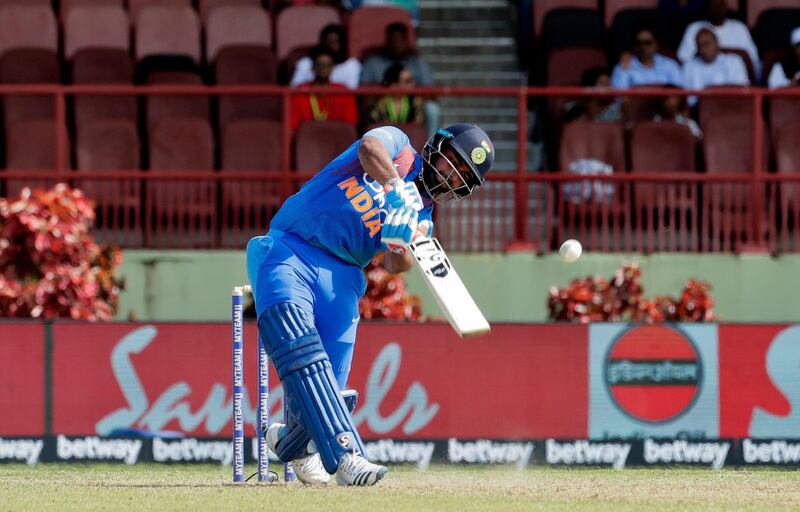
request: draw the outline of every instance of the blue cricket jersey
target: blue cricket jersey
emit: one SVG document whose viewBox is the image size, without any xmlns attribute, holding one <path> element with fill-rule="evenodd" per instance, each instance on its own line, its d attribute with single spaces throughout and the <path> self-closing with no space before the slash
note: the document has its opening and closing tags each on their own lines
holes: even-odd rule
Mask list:
<svg viewBox="0 0 800 512">
<path fill-rule="evenodd" d="M 270 223 L 270 228 L 293 234 L 314 246 L 325 250 L 349 263 L 363 267 L 382 249 L 380 232 L 382 223 L 386 215 L 383 187 L 366 173 L 358 159 L 359 139 L 306 183 L 298 192 L 287 199 Z M 422 169 L 422 159 L 411 146 L 408 136 L 396 127 L 386 126 L 370 130 L 364 136 L 374 136 L 383 143 L 392 159 L 399 175 L 406 181 L 412 181 Z M 424 208 L 419 215 L 419 221 L 432 219 L 432 202 L 423 195 Z"/>
</svg>

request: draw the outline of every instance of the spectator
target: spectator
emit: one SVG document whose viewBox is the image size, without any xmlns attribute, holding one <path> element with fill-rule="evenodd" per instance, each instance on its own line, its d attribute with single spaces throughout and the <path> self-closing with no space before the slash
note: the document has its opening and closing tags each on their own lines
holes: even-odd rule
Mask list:
<svg viewBox="0 0 800 512">
<path fill-rule="evenodd" d="M 386 26 L 385 45 L 381 52 L 366 59 L 362 68 L 361 79 L 362 84 L 381 84 L 385 73 L 389 66 L 396 62 L 400 62 L 412 72 L 415 83 L 421 86 L 430 86 L 434 83 L 431 71 L 427 63 L 416 55 L 411 47 L 408 28 L 404 23 L 393 23 Z"/>
<path fill-rule="evenodd" d="M 350 95 L 330 95 L 318 94 L 312 93 L 292 95 L 291 100 L 291 116 L 290 123 L 293 130 L 300 126 L 305 121 L 318 121 L 331 120 L 347 122 L 355 126 L 357 122 L 357 109 L 355 99 Z M 345 89 L 344 85 L 331 83 L 330 78 L 334 65 L 334 57 L 330 52 L 323 48 L 316 47 L 312 52 L 311 58 L 313 62 L 313 81 L 300 84 L 300 88 L 306 86 L 312 88 L 321 87 L 338 88 Z"/>
<path fill-rule="evenodd" d="M 565 105 L 565 118 L 567 122 L 577 119 L 584 119 L 608 122 L 619 122 L 622 118 L 622 102 L 611 97 L 593 97 L 580 101 L 571 101 Z M 608 89 L 610 84 L 610 71 L 604 67 L 595 67 L 583 71 L 580 84 L 585 88 Z"/>
<path fill-rule="evenodd" d="M 790 41 L 793 51 L 785 58 L 773 65 L 768 78 L 768 84 L 769 88 L 775 88 L 800 85 L 800 26 L 791 32 Z"/>
<path fill-rule="evenodd" d="M 357 58 L 348 58 L 347 43 L 347 35 L 343 25 L 329 24 L 321 30 L 318 48 L 324 49 L 334 57 L 334 66 L 330 79 L 332 83 L 344 85 L 351 89 L 358 88 L 361 71 L 361 64 Z M 311 57 L 304 57 L 297 62 L 290 84 L 293 86 L 312 81 L 314 77 Z"/>
<path fill-rule="evenodd" d="M 410 43 L 408 28 L 404 23 L 393 23 L 386 26 L 385 45 L 381 52 L 366 59 L 362 69 L 361 84 L 377 84 L 382 82 L 387 69 L 394 63 L 398 62 L 411 71 L 415 84 L 422 86 L 430 86 L 434 85 L 432 73 L 427 63 L 416 55 L 412 49 Z M 433 134 L 438 127 L 440 112 L 440 108 L 437 102 L 430 99 L 424 103 L 425 109 L 426 128 L 429 135 Z"/>
<path fill-rule="evenodd" d="M 683 87 L 683 77 L 678 63 L 673 60 L 658 53 L 658 43 L 652 29 L 648 28 L 639 28 L 634 35 L 632 54 L 626 52 L 621 56 L 620 61 L 615 67 L 611 77 L 611 87 L 619 89 L 625 89 L 645 85 L 662 85 L 666 84 Z"/>
<path fill-rule="evenodd" d="M 691 60 L 697 52 L 696 37 L 700 29 L 705 27 L 713 31 L 721 47 L 727 49 L 737 49 L 744 50 L 748 55 L 753 65 L 756 79 L 760 76 L 760 62 L 757 48 L 746 25 L 738 20 L 727 18 L 727 11 L 726 0 L 707 0 L 706 7 L 706 19 L 692 23 L 687 27 L 677 52 L 677 56 L 681 62 L 685 63 Z"/>
<path fill-rule="evenodd" d="M 412 74 L 409 69 L 399 63 L 395 63 L 387 69 L 384 79 L 384 84 L 396 94 L 388 94 L 374 102 L 369 111 L 369 123 L 385 123 L 389 124 L 412 123 L 425 124 L 424 103 L 422 97 L 407 94 L 415 85 Z"/>
<path fill-rule="evenodd" d="M 653 118 L 654 121 L 670 121 L 685 125 L 689 128 L 694 137 L 698 140 L 703 139 L 703 134 L 699 126 L 691 117 L 687 98 L 683 96 L 675 95 L 664 97 L 660 103 L 659 112 Z"/>
<path fill-rule="evenodd" d="M 739 55 L 722 53 L 715 34 L 711 29 L 704 27 L 697 32 L 696 43 L 698 49 L 697 56 L 686 62 L 683 67 L 686 88 L 700 90 L 711 86 L 728 85 L 739 85 L 746 86 L 750 84 L 745 63 Z M 689 100 L 689 105 L 694 106 L 698 100 L 692 96 Z"/>
</svg>

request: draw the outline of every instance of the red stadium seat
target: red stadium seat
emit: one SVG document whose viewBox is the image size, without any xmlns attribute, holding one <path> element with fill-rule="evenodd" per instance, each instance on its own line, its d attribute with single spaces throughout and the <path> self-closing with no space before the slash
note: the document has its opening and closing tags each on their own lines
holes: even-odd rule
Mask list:
<svg viewBox="0 0 800 512">
<path fill-rule="evenodd" d="M 140 166 L 140 150 L 136 124 L 128 119 L 99 119 L 94 122 L 77 126 L 76 151 L 76 175 L 80 177 L 81 171 L 93 171 L 138 170 Z M 82 189 L 87 196 L 95 202 L 97 215 L 94 231 L 101 239 L 108 238 L 118 243 L 133 244 L 141 244 L 140 220 L 141 204 L 141 185 L 139 179 L 113 180 L 97 179 L 75 179 L 76 186 Z"/>
<path fill-rule="evenodd" d="M 213 137 L 211 127 L 205 119 L 174 118 L 164 118 L 155 123 L 150 131 L 149 143 L 150 163 L 150 170 L 214 170 L 213 145 Z"/>
<path fill-rule="evenodd" d="M 36 119 L 34 120 L 23 120 L 6 126 L 6 158 L 5 167 L 11 170 L 24 171 L 40 171 L 50 177 L 39 180 L 24 180 L 18 179 L 8 180 L 6 190 L 7 196 L 12 197 L 18 196 L 20 192 L 25 186 L 38 187 L 52 186 L 60 179 L 53 175 L 56 168 L 56 126 L 53 119 Z"/>
<path fill-rule="evenodd" d="M 209 119 L 209 100 L 206 96 L 192 95 L 152 95 L 147 98 L 146 111 L 147 128 L 151 127 L 158 121 L 168 118 L 188 118 Z M 199 76 L 190 73 L 162 71 L 150 75 L 148 83 L 152 85 L 161 84 L 171 84 L 202 85 L 202 81 Z"/>
<path fill-rule="evenodd" d="M 0 83 L 11 84 L 51 84 L 60 82 L 60 73 L 57 56 L 52 50 L 39 49 L 18 49 L 7 51 L 0 56 Z M 47 119 L 54 119 L 55 113 L 55 101 L 52 95 L 3 95 L 3 119 L 6 127 L 20 120 Z"/>
<path fill-rule="evenodd" d="M 128 52 L 114 49 L 85 49 L 77 53 L 72 62 L 72 81 L 76 84 L 133 84 L 133 64 Z M 135 122 L 137 115 L 137 97 L 132 95 L 99 95 L 95 96 L 87 95 L 74 95 L 74 113 L 76 126 L 98 119 L 125 119 Z"/>
<path fill-rule="evenodd" d="M 658 0 L 606 0 L 605 5 L 605 24 L 606 28 L 610 28 L 612 25 L 616 16 L 622 11 L 632 9 L 658 9 Z"/>
<path fill-rule="evenodd" d="M 334 8 L 326 6 L 290 6 L 281 11 L 277 16 L 276 25 L 276 56 L 279 61 L 287 57 L 292 50 L 299 47 L 317 45 L 321 30 L 327 25 L 333 23 L 340 24 L 341 20 L 338 13 Z"/>
<path fill-rule="evenodd" d="M 734 116 L 721 116 L 709 118 L 705 124 L 703 145 L 705 154 L 707 173 L 748 173 L 753 171 L 753 148 L 752 123 L 743 123 Z"/>
<path fill-rule="evenodd" d="M 125 9 L 124 0 L 60 0 L 58 4 L 60 9 L 60 15 L 63 20 L 72 8 L 81 6 L 100 7 L 117 7 Z M 43 1 L 40 3 L 45 3 L 49 5 L 51 1 Z"/>
<path fill-rule="evenodd" d="M 265 84 L 275 84 L 277 76 L 277 66 L 274 55 L 270 49 L 261 47 L 228 47 L 219 52 L 214 70 L 216 83 L 220 85 Z M 224 127 L 230 120 L 243 119 L 280 119 L 282 108 L 282 96 L 220 96 L 218 110 L 220 127 Z"/>
<path fill-rule="evenodd" d="M 261 0 L 199 0 L 199 9 L 201 16 L 204 20 L 207 20 L 210 13 L 218 7 L 229 6 L 254 6 L 261 7 L 262 3 Z"/>
<path fill-rule="evenodd" d="M 126 12 L 121 6 L 80 4 L 74 6 L 67 11 L 64 20 L 64 50 L 66 59 L 72 63 L 72 82 L 78 84 L 133 84 L 133 66 L 129 55 L 130 47 L 129 20 Z M 117 118 L 136 120 L 136 96 L 113 96 L 101 95 L 97 96 L 77 95 L 74 99 L 75 121 L 78 126 L 89 120 L 101 118 Z"/>
<path fill-rule="evenodd" d="M 782 246 L 783 250 L 797 250 L 798 223 L 800 222 L 800 185 L 796 182 L 777 183 L 780 205 L 774 213 L 778 214 L 778 235 L 775 239 L 777 245 Z M 800 175 L 800 118 L 796 118 L 783 124 L 776 130 L 775 141 L 775 157 L 778 173 Z M 787 237 L 791 231 L 793 235 L 793 241 Z M 792 248 L 792 241 L 796 244 Z"/>
<path fill-rule="evenodd" d="M 404 23 L 409 29 L 410 44 L 414 47 L 414 31 L 411 24 L 411 14 L 405 9 L 389 6 L 365 6 L 353 11 L 349 25 L 349 42 L 348 46 L 350 56 L 362 60 L 370 53 L 384 46 L 386 38 L 385 33 L 386 26 L 393 23 Z"/>
<path fill-rule="evenodd" d="M 136 170 L 140 168 L 140 151 L 138 135 L 135 123 L 125 119 L 98 119 L 97 121 L 83 124 L 77 128 L 76 149 L 76 169 L 88 171 Z"/>
<path fill-rule="evenodd" d="M 416 123 L 398 123 L 391 126 L 395 126 L 404 132 L 409 137 L 412 147 L 419 153 L 421 153 L 424 146 L 428 139 L 427 131 L 424 125 Z M 369 125 L 366 129 L 366 131 L 377 127 L 384 126 L 390 123 L 378 123 Z"/>
<path fill-rule="evenodd" d="M 146 204 L 147 242 L 150 246 L 210 247 L 214 244 L 212 222 L 216 201 L 216 183 L 211 180 L 153 180 L 148 183 Z M 214 169 L 214 150 L 213 135 L 210 124 L 205 119 L 165 118 L 156 122 L 149 132 L 149 169 L 154 170 L 208 171 Z"/>
<path fill-rule="evenodd" d="M 227 124 L 222 134 L 222 169 L 234 171 L 279 171 L 282 164 L 282 131 L 280 122 L 269 120 L 237 120 Z"/>
<path fill-rule="evenodd" d="M 703 243 L 713 250 L 737 250 L 747 242 L 750 218 L 751 189 L 749 183 L 711 183 L 703 186 L 703 215 L 707 228 Z M 751 173 L 753 169 L 753 146 L 752 121 L 745 124 L 734 116 L 721 116 L 709 118 L 704 129 L 703 149 L 705 154 L 706 168 L 708 174 L 722 174 L 726 173 L 745 174 Z"/>
<path fill-rule="evenodd" d="M 26 4 L 22 5 L 12 4 L 0 6 L 0 55 L 9 50 L 22 48 L 48 50 L 54 52 L 58 52 L 58 37 L 56 21 L 52 9 L 47 5 L 30 5 Z"/>
<path fill-rule="evenodd" d="M 779 127 L 776 131 L 775 139 L 777 170 L 781 173 L 789 173 L 796 174 L 800 173 L 800 117 L 795 117 L 792 121 L 788 121 Z"/>
<path fill-rule="evenodd" d="M 627 170 L 625 155 L 623 129 L 621 125 L 614 123 L 587 121 L 580 120 L 567 124 L 563 132 L 560 153 L 561 171 L 567 171 L 571 162 L 580 159 L 597 159 L 611 165 L 615 172 L 623 172 Z"/>
<path fill-rule="evenodd" d="M 135 38 L 136 46 L 136 57 L 138 62 L 146 57 L 157 55 L 181 55 L 189 58 L 196 64 L 200 64 L 201 57 L 200 25 L 198 15 L 190 6 L 172 5 L 145 6 L 138 14 Z"/>
<path fill-rule="evenodd" d="M 549 12 L 560 9 L 583 9 L 598 10 L 598 0 L 537 0 L 534 4 L 533 14 L 534 26 L 534 34 L 537 39 L 541 37 L 545 19 Z"/>
<path fill-rule="evenodd" d="M 139 15 L 142 10 L 149 7 L 158 6 L 171 6 L 192 7 L 192 0 L 128 0 L 129 12 L 132 23 L 137 24 L 139 21 Z"/>
<path fill-rule="evenodd" d="M 650 172 L 654 171 L 675 172 L 692 172 L 696 171 L 695 156 L 695 140 L 689 128 L 685 125 L 673 122 L 642 122 L 635 125 L 632 131 L 631 140 L 631 170 L 637 172 Z"/>
<path fill-rule="evenodd" d="M 34 5 L 50 7 L 53 3 L 49 0 L 0 0 L 0 6 L 9 5 L 17 5 L 34 6 Z"/>
<path fill-rule="evenodd" d="M 800 120 L 800 98 L 794 97 L 771 97 L 769 100 L 769 109 L 770 131 L 776 143 L 778 138 L 777 132 L 785 125 Z"/>
<path fill-rule="evenodd" d="M 281 203 L 281 180 L 234 180 L 229 179 L 222 182 L 222 244 L 228 247 L 242 247 L 253 236 L 261 232 Z M 282 130 L 279 122 L 264 120 L 241 120 L 228 123 L 222 134 L 222 172 L 231 171 L 247 171 L 258 175 L 271 174 L 276 176 L 282 165 Z"/>
<path fill-rule="evenodd" d="M 598 181 L 578 181 L 561 185 L 562 196 L 557 204 L 558 228 L 557 238 L 579 238 L 587 249 L 618 250 L 622 248 L 621 235 L 621 228 L 627 215 L 627 201 L 628 187 L 624 184 L 610 184 Z M 621 124 L 578 120 L 567 124 L 564 129 L 560 149 L 560 163 L 562 171 L 569 171 L 571 163 L 584 159 L 595 159 L 610 165 L 615 173 L 624 173 L 626 169 L 623 126 Z M 610 234 L 602 243 L 590 234 L 595 234 L 601 230 Z"/>
<path fill-rule="evenodd" d="M 723 117 L 735 119 L 739 123 L 748 127 L 752 126 L 753 116 L 753 99 L 747 96 L 735 97 L 702 97 L 698 104 L 699 125 L 704 132 L 710 119 Z M 726 87 L 715 87 L 710 89 L 723 89 Z"/>
<path fill-rule="evenodd" d="M 130 48 L 129 29 L 129 21 L 126 11 L 120 6 L 93 6 L 81 5 L 74 7 L 67 12 L 64 19 L 64 55 L 66 60 L 70 60 L 81 50 L 102 48 L 119 50 L 128 52 Z"/>
<path fill-rule="evenodd" d="M 631 170 L 635 172 L 687 172 L 691 173 L 696 171 L 695 151 L 696 146 L 695 139 L 690 129 L 685 125 L 673 122 L 651 122 L 638 123 L 633 127 L 631 138 Z M 647 218 L 652 222 L 654 212 L 674 212 L 679 209 L 693 212 L 696 208 L 696 196 L 694 184 L 635 183 L 634 188 L 635 205 L 638 212 L 648 214 Z"/>
<path fill-rule="evenodd" d="M 593 47 L 568 47 L 553 50 L 548 57 L 547 78 L 548 85 L 557 86 L 580 85 L 583 72 L 594 67 L 607 67 L 606 53 L 601 49 Z"/>
<path fill-rule="evenodd" d="M 357 139 L 356 129 L 348 123 L 337 121 L 307 121 L 300 125 L 296 131 L 294 144 L 295 168 L 300 171 L 313 172 L 318 171 L 343 152 Z"/>
<path fill-rule="evenodd" d="M 213 10 L 208 16 L 206 23 L 206 53 L 208 62 L 214 62 L 220 50 L 229 47 L 255 47 L 272 48 L 271 22 L 269 14 L 258 6 L 221 6 Z"/>
</svg>

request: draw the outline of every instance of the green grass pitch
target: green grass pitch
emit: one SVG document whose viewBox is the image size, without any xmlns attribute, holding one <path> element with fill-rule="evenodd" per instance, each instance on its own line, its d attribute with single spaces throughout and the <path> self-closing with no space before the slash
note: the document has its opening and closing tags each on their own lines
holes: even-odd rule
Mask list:
<svg viewBox="0 0 800 512">
<path fill-rule="evenodd" d="M 147 465 L 47 465 L 34 467 L 15 465 L 0 466 L 0 511 L 47 510 L 188 510 L 194 512 L 213 510 L 249 512 L 255 510 L 284 511 L 412 511 L 575 511 L 623 511 L 632 510 L 661 511 L 800 510 L 800 472 L 790 470 L 628 469 L 621 471 L 606 469 L 558 469 L 538 468 L 521 471 L 506 467 L 466 467 L 436 466 L 423 473 L 408 467 L 392 467 L 386 479 L 371 488 L 306 487 L 298 483 L 270 485 L 251 484 L 237 485 L 230 484 L 231 468 L 205 465 L 179 466 Z"/>
</svg>

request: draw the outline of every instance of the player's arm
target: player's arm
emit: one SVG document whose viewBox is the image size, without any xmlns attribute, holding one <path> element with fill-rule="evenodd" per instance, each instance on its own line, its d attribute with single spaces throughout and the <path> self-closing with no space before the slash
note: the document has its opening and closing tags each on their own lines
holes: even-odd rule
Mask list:
<svg viewBox="0 0 800 512">
<path fill-rule="evenodd" d="M 375 130 L 369 132 L 361 139 L 361 143 L 358 152 L 358 158 L 363 168 L 368 175 L 382 185 L 386 185 L 391 180 L 395 179 L 400 180 L 400 176 L 394 166 L 392 158 L 383 141 L 379 137 L 370 134 Z"/>
</svg>

